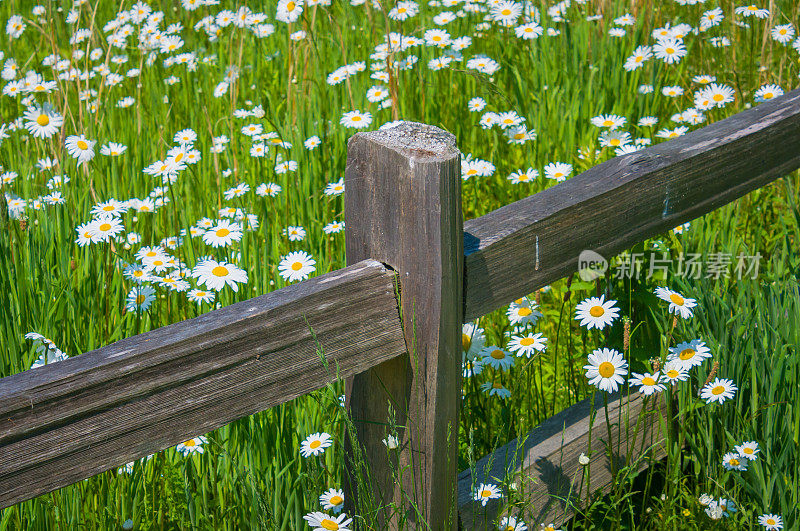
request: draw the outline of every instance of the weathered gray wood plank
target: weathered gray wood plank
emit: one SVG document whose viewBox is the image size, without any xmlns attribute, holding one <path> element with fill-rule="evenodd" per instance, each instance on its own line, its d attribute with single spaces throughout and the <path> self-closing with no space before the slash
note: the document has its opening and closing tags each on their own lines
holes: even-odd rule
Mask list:
<svg viewBox="0 0 800 531">
<path fill-rule="evenodd" d="M 500 484 L 504 480 L 517 482 L 519 496 L 527 500 L 522 512 L 512 511 L 510 515 L 522 517 L 530 529 L 553 523 L 558 527 L 575 514 L 574 506 L 583 507 L 587 490 L 583 467 L 577 460 L 582 452 L 591 457 L 588 489 L 592 494 L 598 489 L 608 491 L 612 483 L 609 460 L 606 452 L 607 428 L 601 395 L 597 394 L 595 402 L 596 415 L 594 420 L 590 445 L 589 430 L 592 407 L 589 398 L 545 420 L 522 440 L 514 440 L 479 460 L 473 470 L 463 471 L 459 476 L 458 496 L 459 513 L 463 529 L 495 529 L 492 523 L 502 510 L 505 499 L 491 499 L 485 508 L 472 498 L 476 487 L 482 483 Z M 612 436 L 615 459 L 618 469 L 625 464 L 626 456 L 630 455 L 630 463 L 636 463 L 638 458 L 649 455 L 657 460 L 666 455 L 660 428 L 660 419 L 666 416 L 666 404 L 663 397 L 651 397 L 646 404 L 641 394 L 635 392 L 630 398 L 616 399 L 609 403 L 609 419 L 612 425 Z M 648 459 L 643 457 L 636 469 L 647 467 Z M 637 432 L 636 421 L 644 407 L 641 423 Z M 626 418 L 631 420 L 626 426 Z"/>
<path fill-rule="evenodd" d="M 123 340 L 72 359 L 0 379 L 0 507 L 4 507 L 66 485 L 149 454 L 325 386 L 338 377 L 350 376 L 406 352 L 395 293 L 394 273 L 376 261 L 365 261 L 195 318 Z M 327 368 L 319 357 L 312 330 L 327 359 Z"/>
<path fill-rule="evenodd" d="M 346 175 L 346 249 L 348 263 L 368 258 L 378 259 L 398 271 L 405 338 L 410 355 L 391 360 L 355 377 L 348 387 L 348 404 L 371 471 L 374 498 L 381 504 L 395 503 L 409 519 L 407 526 L 438 530 L 455 529 L 458 419 L 461 389 L 461 328 L 463 265 L 463 231 L 460 188 L 460 158 L 453 135 L 427 125 L 405 122 L 390 129 L 354 135 L 349 142 Z M 388 432 L 389 402 L 394 406 L 399 434 L 398 462 L 390 463 L 382 440 Z M 379 516 L 382 528 L 396 527 L 399 520 L 388 518 L 384 510 Z M 402 473 L 402 482 L 393 482 L 392 469 Z M 411 510 L 412 502 L 421 513 Z"/>
<path fill-rule="evenodd" d="M 627 155 L 614 158 L 558 185 L 465 223 L 465 321 L 470 321 L 577 270 L 581 250 L 591 249 L 608 258 L 638 242 L 711 211 L 781 176 L 800 167 L 800 89 L 781 97 L 667 142 Z"/>
</svg>

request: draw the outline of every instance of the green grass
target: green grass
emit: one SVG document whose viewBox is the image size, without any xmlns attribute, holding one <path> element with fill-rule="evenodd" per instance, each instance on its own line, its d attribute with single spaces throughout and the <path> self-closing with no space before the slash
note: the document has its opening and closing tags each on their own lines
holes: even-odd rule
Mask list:
<svg viewBox="0 0 800 531">
<path fill-rule="evenodd" d="M 193 128 L 202 160 L 182 173 L 166 194 L 170 201 L 154 213 L 124 214 L 125 232 L 136 231 L 145 245 L 155 245 L 232 205 L 258 217 L 260 225 L 231 247 L 212 248 L 189 236 L 171 253 L 190 268 L 204 254 L 238 264 L 250 277 L 235 293 L 227 288 L 217 295 L 222 306 L 286 286 L 276 270 L 282 256 L 299 249 L 317 259 L 316 275 L 344 266 L 344 233 L 325 235 L 323 225 L 344 218 L 342 196 L 324 196 L 323 187 L 344 177 L 347 138 L 355 131 L 338 125 L 342 113 L 356 109 L 373 112 L 372 130 L 391 119 L 408 119 L 439 126 L 455 134 L 462 153 L 493 162 L 497 172 L 463 182 L 463 214 L 470 219 L 555 184 L 541 176 L 531 184 L 511 185 L 506 178 L 512 171 L 559 161 L 574 164 L 573 175 L 613 156 L 608 147 L 596 155 L 599 131 L 589 119 L 603 112 L 625 116 L 632 137 L 652 139 L 673 114 L 692 106 L 693 76 L 706 73 L 737 90 L 735 102 L 707 113 L 707 124 L 755 104 L 753 92 L 767 81 L 791 90 L 798 82 L 797 52 L 768 38 L 771 25 L 798 22 L 798 3 L 774 1 L 769 20 L 741 19 L 726 2 L 722 25 L 686 38 L 689 55 L 674 66 L 650 59 L 643 69 L 627 73 L 621 66 L 637 45 L 653 43 L 649 32 L 665 23 L 696 22 L 712 2 L 692 6 L 647 2 L 572 4 L 565 22 L 550 22 L 546 3 L 539 3 L 545 27 L 559 28 L 561 34 L 524 42 L 497 25 L 477 30 L 484 14 L 469 14 L 446 25 L 452 37 L 470 35 L 474 42 L 450 68 L 434 72 L 425 65 L 441 52 L 420 46 L 398 56 L 418 55 L 416 67 L 396 73 L 396 112 L 365 100 L 367 88 L 380 83 L 369 78 L 369 57 L 388 29 L 421 38 L 442 8 L 420 3 L 420 14 L 404 23 L 388 20 L 380 10 L 343 3 L 307 9 L 291 30 L 304 29 L 308 38 L 291 42 L 286 24 L 274 21 L 275 4 L 262 6 L 277 32 L 264 39 L 229 25 L 214 42 L 192 26 L 224 5 L 188 12 L 163 1 L 164 24 L 182 23 L 183 51 L 197 53 L 198 67 L 163 66 L 160 54 L 151 65 L 130 36 L 126 50 L 109 50 L 102 27 L 116 15 L 116 4 L 92 1 L 81 7 L 76 27 L 93 28 L 89 40 L 70 46 L 74 27 L 63 22 L 71 2 L 48 2 L 42 24 L 24 2 L 2 2 L 0 20 L 21 12 L 29 25 L 19 40 L 1 36 L 5 58 L 15 57 L 23 75 L 29 68 L 54 78 L 41 61 L 52 52 L 66 58 L 75 50 L 103 49 L 100 61 L 76 61 L 84 71 L 124 52 L 129 61 L 111 71 L 141 68 L 141 74 L 109 89 L 95 77 L 87 85 L 98 91 L 95 114 L 78 98 L 87 83 L 60 82 L 56 92 L 33 99 L 52 103 L 65 119 L 61 133 L 46 141 L 15 130 L 0 145 L 0 173 L 13 170 L 20 176 L 2 189 L 8 196 L 34 199 L 50 192 L 45 184 L 52 175 L 66 174 L 71 181 L 61 188 L 67 204 L 26 210 L 25 220 L 0 218 L 0 376 L 28 370 L 38 354 L 23 334 L 34 330 L 53 340 L 66 354 L 77 355 L 129 336 L 199 315 L 213 308 L 161 287 L 149 312 L 125 312 L 125 299 L 133 284 L 121 274 L 139 246 L 121 242 L 77 247 L 75 227 L 91 219 L 90 209 L 100 200 L 143 198 L 161 183 L 141 170 L 166 155 L 176 131 Z M 466 380 L 459 437 L 460 467 L 536 426 L 541 420 L 590 395 L 583 369 L 587 354 L 599 345 L 622 349 L 622 324 L 591 334 L 574 321 L 575 305 L 587 296 L 607 292 L 632 321 L 630 365 L 637 372 L 665 346 L 671 320 L 652 294 L 653 287 L 665 284 L 700 302 L 695 319 L 680 323 L 675 339 L 705 338 L 723 375 L 737 381 L 736 399 L 718 407 L 689 408 L 685 428 L 687 446 L 676 475 L 654 467 L 651 493 L 635 482 L 625 492 L 598 502 L 575 526 L 699 527 L 751 526 L 760 512 L 780 512 L 787 530 L 797 525 L 799 419 L 797 381 L 799 227 L 798 180 L 786 178 L 697 221 L 681 236 L 667 234 L 637 246 L 632 251 L 762 253 L 758 279 L 680 279 L 672 269 L 665 280 L 560 282 L 535 295 L 544 316 L 534 329 L 549 338 L 547 352 L 496 376 L 512 394 L 506 401 L 487 396 L 478 385 L 494 377 L 492 370 Z M 318 496 L 328 488 L 341 486 L 344 419 L 336 401 L 343 387 L 339 385 L 239 421 L 209 434 L 204 454 L 185 458 L 171 448 L 135 465 L 131 474 L 108 472 L 1 512 L 0 529 L 106 529 L 131 519 L 135 528 L 304 529 L 306 512 L 319 509 Z M 509 145 L 498 128 L 483 130 L 466 102 L 479 95 L 493 111 L 516 110 L 538 137 L 523 145 Z M 101 144 L 113 140 L 129 147 L 123 157 L 96 157 L 79 168 L 62 147 L 64 136 L 82 133 Z M 722 472 L 720 456 L 745 439 L 759 441 L 763 458 L 746 473 Z M 696 503 L 701 492 L 731 496 L 741 507 L 733 520 L 711 524 Z M 293 146 L 270 149 L 264 159 L 249 156 L 251 141 L 238 131 L 247 123 L 259 123 Z M 488 345 L 506 345 L 511 327 L 502 310 L 480 319 Z M 335 443 L 321 458 L 303 459 L 298 452 L 301 440 L 319 430 L 333 434 Z M 334 68 L 357 61 L 368 61 L 366 70 L 333 87 L 325 81 Z M 502 65 L 489 76 L 466 68 L 466 59 L 484 53 Z M 1 96 L 0 121 L 11 122 L 25 111 L 21 99 Z M 629 11 L 638 18 L 623 38 L 608 37 L 613 19 Z M 231 65 L 241 74 L 221 99 L 211 95 Z M 232 111 L 261 104 L 265 118 L 234 119 Z M 309 232 L 302 242 L 289 242 L 282 230 L 289 225 L 301 225 Z M 261 182 L 276 182 L 284 190 L 274 198 L 254 195 Z M 681 85 L 688 94 L 673 100 L 658 93 L 664 85 Z M 242 197 L 226 200 L 222 192 L 242 182 L 252 189 Z M 277 156 L 298 162 L 298 171 L 276 174 Z M 43 156 L 58 160 L 60 169 L 41 172 L 34 165 Z M 212 137 L 227 135 L 231 142 L 222 153 L 211 153 Z M 728 36 L 732 46 L 717 49 L 708 44 L 708 37 Z M 314 134 L 323 140 L 319 148 L 307 152 L 302 142 Z M 658 116 L 657 127 L 637 127 L 640 116 Z M 120 109 L 115 102 L 130 95 L 136 102 Z M 644 82 L 656 86 L 653 94 L 637 93 Z M 702 384 L 710 364 L 692 378 Z M 602 12 L 603 20 L 587 21 L 586 16 Z M 163 82 L 171 74 L 180 78 L 174 85 Z"/>
</svg>

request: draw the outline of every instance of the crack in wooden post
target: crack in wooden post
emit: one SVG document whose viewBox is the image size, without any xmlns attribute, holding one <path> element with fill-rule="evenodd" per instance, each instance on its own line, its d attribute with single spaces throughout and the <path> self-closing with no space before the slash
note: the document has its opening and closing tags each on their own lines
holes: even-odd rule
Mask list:
<svg viewBox="0 0 800 531">
<path fill-rule="evenodd" d="M 347 386 L 348 406 L 371 478 L 349 476 L 346 499 L 352 508 L 359 491 L 356 482 L 368 482 L 381 528 L 396 528 L 402 525 L 440 530 L 457 528 L 456 493 L 458 419 L 461 393 L 461 320 L 463 305 L 463 225 L 460 190 L 460 157 L 453 135 L 431 126 L 404 121 L 389 129 L 357 134 L 349 140 L 345 188 L 346 251 L 348 264 L 368 257 L 383 262 L 398 272 L 401 311 L 408 354 L 388 361 L 350 379 Z M 389 452 L 382 441 L 388 434 L 391 403 L 400 447 Z M 354 471 L 354 449 L 348 444 L 348 470 Z"/>
</svg>

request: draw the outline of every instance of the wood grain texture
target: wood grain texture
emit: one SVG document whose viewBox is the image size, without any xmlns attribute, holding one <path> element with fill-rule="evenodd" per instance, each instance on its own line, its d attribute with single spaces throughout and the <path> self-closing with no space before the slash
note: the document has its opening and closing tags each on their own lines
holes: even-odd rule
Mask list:
<svg viewBox="0 0 800 531">
<path fill-rule="evenodd" d="M 579 252 L 589 248 L 608 258 L 639 242 L 713 210 L 799 167 L 800 163 L 800 89 L 667 142 L 627 155 L 614 158 L 558 185 L 465 223 L 465 321 L 470 321 L 577 270 Z"/>
<path fill-rule="evenodd" d="M 492 523 L 502 509 L 502 499 L 490 500 L 485 508 L 473 499 L 473 493 L 481 483 L 517 482 L 519 496 L 525 500 L 524 509 L 502 514 L 522 517 L 530 529 L 553 523 L 558 527 L 575 514 L 574 506 L 581 507 L 586 498 L 587 483 L 583 466 L 577 462 L 581 452 L 590 456 L 588 490 L 593 493 L 598 489 L 607 492 L 612 483 L 609 458 L 606 452 L 608 436 L 602 399 L 598 392 L 594 409 L 589 398 L 547 419 L 524 438 L 512 441 L 477 462 L 474 470 L 466 470 L 459 475 L 458 497 L 459 513 L 463 529 L 495 529 Z M 618 469 L 624 467 L 628 455 L 633 468 L 640 470 L 648 466 L 649 458 L 659 459 L 666 455 L 661 426 L 666 416 L 666 404 L 663 397 L 650 397 L 646 403 L 641 394 L 635 393 L 629 397 L 617 398 L 609 403 L 609 419 L 612 425 L 613 454 Z M 593 409 L 597 411 L 594 417 L 590 445 L 589 427 Z"/>
<path fill-rule="evenodd" d="M 376 261 L 365 261 L 195 318 L 142 334 L 64 361 L 0 379 L 0 507 L 5 507 L 142 457 L 325 386 L 339 377 L 347 377 L 405 352 L 392 272 Z M 323 349 L 327 367 L 317 352 L 318 345 Z"/>
<path fill-rule="evenodd" d="M 403 323 L 409 354 L 374 367 L 352 379 L 348 386 L 348 403 L 372 476 L 372 493 L 379 504 L 394 502 L 409 519 L 410 525 L 439 530 L 456 528 L 457 438 L 461 383 L 461 326 L 463 271 L 463 231 L 460 188 L 460 158 L 453 135 L 427 125 L 405 122 L 390 129 L 357 134 L 349 140 L 345 187 L 346 247 L 348 264 L 366 258 L 378 259 L 398 272 Z M 400 448 L 395 454 L 399 461 L 391 462 L 382 441 L 388 432 L 389 403 L 395 411 Z M 398 526 L 398 520 L 388 518 L 385 511 L 380 516 L 385 527 Z M 393 482 L 392 469 L 402 472 L 402 482 Z M 423 515 L 410 509 L 413 503 Z"/>
</svg>

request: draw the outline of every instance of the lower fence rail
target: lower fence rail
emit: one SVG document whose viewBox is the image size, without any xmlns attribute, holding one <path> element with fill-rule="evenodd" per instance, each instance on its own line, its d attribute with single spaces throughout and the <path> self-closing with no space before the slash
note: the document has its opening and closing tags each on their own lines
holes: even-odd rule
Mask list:
<svg viewBox="0 0 800 531">
<path fill-rule="evenodd" d="M 560 526 L 585 507 L 587 492 L 592 495 L 599 489 L 606 494 L 611 488 L 614 481 L 611 461 L 608 454 L 608 431 L 601 393 L 580 402 L 545 420 L 524 437 L 512 441 L 479 460 L 473 467 L 460 473 L 458 479 L 458 509 L 462 529 L 495 529 L 494 522 L 499 516 L 522 517 L 531 529 L 540 524 Z M 637 392 L 629 396 L 617 395 L 610 400 L 608 413 L 611 430 L 612 459 L 618 475 L 642 470 L 655 459 L 660 459 L 666 455 L 664 431 L 666 424 L 666 399 L 661 396 L 646 397 Z M 490 499 L 484 506 L 473 497 L 481 484 L 494 484 L 505 490 L 502 498 Z M 582 453 L 589 459 L 588 464 L 581 464 Z M 506 488 L 512 484 L 516 487 L 512 493 Z"/>
</svg>

